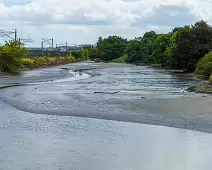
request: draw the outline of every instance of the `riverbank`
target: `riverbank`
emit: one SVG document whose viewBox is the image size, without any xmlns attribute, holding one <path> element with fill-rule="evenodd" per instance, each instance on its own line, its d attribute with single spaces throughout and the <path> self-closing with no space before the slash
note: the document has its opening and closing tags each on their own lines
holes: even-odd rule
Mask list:
<svg viewBox="0 0 212 170">
<path fill-rule="evenodd" d="M 72 56 L 68 56 L 66 57 L 58 57 L 54 58 L 48 57 L 43 57 L 27 58 L 21 59 L 22 65 L 22 69 L 20 70 L 35 69 L 43 68 L 61 65 L 72 63 L 74 63 L 78 61 L 77 59 Z"/>
<path fill-rule="evenodd" d="M 208 94 L 212 94 L 212 84 L 209 82 L 204 82 L 202 85 L 198 86 L 194 86 L 190 87 L 187 89 L 189 92 L 202 93 Z"/>
<path fill-rule="evenodd" d="M 208 79 L 208 77 L 206 78 L 205 76 L 201 75 L 196 77 L 202 80 L 205 80 L 201 85 L 197 86 L 192 86 L 187 89 L 189 92 L 202 93 L 208 94 L 212 94 L 212 73 L 210 77 L 208 82 L 206 79 Z"/>
<path fill-rule="evenodd" d="M 168 70 L 169 70 L 171 75 L 177 76 L 190 77 L 194 77 L 196 78 L 204 81 L 202 84 L 203 85 L 196 86 L 192 86 L 188 88 L 187 87 L 187 91 L 191 92 L 207 94 L 212 94 L 212 76 L 211 76 L 209 81 L 206 81 L 209 78 L 203 75 L 196 75 L 195 72 L 191 72 L 189 73 L 184 70 L 176 70 L 172 69 L 174 70 L 167 69 Z M 131 63 L 134 64 L 137 66 L 147 66 L 151 67 L 160 68 L 162 69 L 161 64 L 153 64 L 137 63 Z M 119 63 L 124 63 L 124 60 L 115 60 L 112 62 Z M 163 68 L 164 69 L 166 69 L 167 68 Z"/>
<path fill-rule="evenodd" d="M 18 71 L 14 72 L 0 72 L 0 77 L 4 77 L 13 76 L 18 74 L 22 71 L 36 70 L 39 69 L 49 68 L 57 66 L 69 64 L 79 62 L 83 60 L 76 59 L 76 58 L 72 56 L 67 56 L 69 57 L 58 57 L 54 58 L 48 57 L 41 57 L 29 58 L 25 58 L 21 59 L 22 66 L 21 67 Z"/>
<path fill-rule="evenodd" d="M 13 78 L 1 79 L 0 84 L 17 84 L 21 83 L 24 85 L 1 89 L 0 99 L 19 110 L 26 112 L 38 114 L 76 117 L 91 118 L 143 124 L 148 124 L 173 127 L 177 128 L 188 129 L 205 132 L 212 133 L 212 124 L 211 105 L 212 100 L 211 96 L 200 94 L 190 93 L 184 90 L 190 86 L 197 84 L 199 82 L 191 77 L 177 76 L 170 75 L 168 71 L 161 69 L 144 66 L 138 66 L 126 64 L 106 63 L 81 62 L 53 68 L 31 71 L 27 71 L 26 75 L 19 78 Z M 87 70 L 84 72 L 92 76 L 83 78 L 83 74 L 75 72 L 78 77 L 82 75 L 82 79 L 69 78 L 76 74 L 71 75 L 69 70 Z M 49 81 L 43 84 L 43 81 Z"/>
</svg>

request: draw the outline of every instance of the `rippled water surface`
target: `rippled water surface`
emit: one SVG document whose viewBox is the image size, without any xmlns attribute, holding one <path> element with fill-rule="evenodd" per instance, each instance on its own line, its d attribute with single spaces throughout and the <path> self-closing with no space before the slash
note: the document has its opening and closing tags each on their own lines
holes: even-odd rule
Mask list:
<svg viewBox="0 0 212 170">
<path fill-rule="evenodd" d="M 151 125 L 147 125 L 111 120 L 96 119 L 88 118 L 89 115 L 83 117 L 61 116 L 59 111 L 70 109 L 70 113 L 75 111 L 78 113 L 82 112 L 89 113 L 89 107 L 98 112 L 98 106 L 92 103 L 98 103 L 100 108 L 106 107 L 111 108 L 103 111 L 111 111 L 111 117 L 113 117 L 114 106 L 107 104 L 127 97 L 127 103 L 129 96 L 132 103 L 138 95 L 137 106 L 144 102 L 142 108 L 150 102 L 141 100 L 141 97 L 150 98 L 177 99 L 187 97 L 199 97 L 195 94 L 184 91 L 187 87 L 200 83 L 191 77 L 175 76 L 171 76 L 169 71 L 148 67 L 136 67 L 132 65 L 106 64 L 90 63 L 79 63 L 71 65 L 67 65 L 68 72 L 62 76 L 56 71 L 61 71 L 60 68 L 54 69 L 53 74 L 57 76 L 50 77 L 51 69 L 31 73 L 27 73 L 21 76 L 18 81 L 24 80 L 27 86 L 16 87 L 0 90 L 0 97 L 9 103 L 21 106 L 28 111 L 21 111 L 0 100 L 0 170 L 21 170 L 25 169 L 34 170 L 103 170 L 211 170 L 212 164 L 212 135 L 205 133 L 187 130 Z M 59 115 L 35 114 L 29 112 L 33 109 L 55 111 Z M 17 77 L 0 79 L 2 84 L 16 81 Z M 36 82 L 33 76 L 42 77 L 42 81 L 48 81 L 48 83 Z M 123 114 L 129 113 L 135 114 L 132 109 L 125 112 L 123 108 Z M 45 80 L 46 73 L 51 79 Z M 85 70 L 82 72 L 69 70 Z M 173 123 L 176 123 L 175 119 L 170 119 Z M 29 84 L 32 79 L 34 84 Z M 156 100 L 155 105 L 159 105 Z M 114 105 L 121 108 L 121 106 Z M 95 115 L 101 114 L 100 112 Z"/>
<path fill-rule="evenodd" d="M 164 127 L 107 121 L 101 120 L 81 118 L 35 115 L 18 111 L 14 111 L 11 107 L 1 103 L 0 126 L 0 169 L 10 170 L 15 169 L 19 170 L 26 169 L 56 169 L 62 169 L 66 170 L 73 169 L 80 169 L 89 170 L 98 169 L 108 170 L 117 169 L 121 170 L 126 169 L 140 170 L 141 169 L 150 170 L 154 169 L 161 170 L 177 170 L 181 169 L 186 170 L 210 170 L 212 165 L 212 149 L 211 145 L 212 139 L 211 135 L 198 132 Z"/>
<path fill-rule="evenodd" d="M 142 67 L 138 67 L 116 68 L 111 68 L 98 70 L 96 71 L 98 74 L 103 75 L 100 80 L 93 83 L 91 88 L 101 88 L 101 90 L 111 91 L 114 90 L 123 93 L 141 94 L 146 95 L 150 97 L 172 97 L 189 95 L 193 96 L 196 94 L 186 92 L 186 89 L 191 86 L 198 84 L 198 80 L 188 76 L 184 76 L 170 75 L 171 71 L 155 68 L 144 66 Z"/>
</svg>

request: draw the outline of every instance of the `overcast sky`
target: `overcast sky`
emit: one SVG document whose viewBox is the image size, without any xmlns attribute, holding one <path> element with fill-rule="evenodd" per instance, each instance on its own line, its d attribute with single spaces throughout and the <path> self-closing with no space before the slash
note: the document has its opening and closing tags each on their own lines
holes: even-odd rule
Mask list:
<svg viewBox="0 0 212 170">
<path fill-rule="evenodd" d="M 190 25 L 201 19 L 207 20 L 209 24 L 212 24 L 212 0 L 0 0 L 0 30 L 18 30 L 18 36 L 22 38 L 31 38 L 35 41 L 27 46 L 40 46 L 41 37 L 48 38 L 54 38 L 55 43 L 65 43 L 66 41 L 70 44 L 75 44 L 96 43 L 99 36 L 105 37 L 111 35 L 119 35 L 128 38 L 132 38 L 142 36 L 145 31 L 153 30 L 159 33 L 168 31 L 176 26 Z M 0 36 L 1 41 L 3 40 Z"/>
</svg>

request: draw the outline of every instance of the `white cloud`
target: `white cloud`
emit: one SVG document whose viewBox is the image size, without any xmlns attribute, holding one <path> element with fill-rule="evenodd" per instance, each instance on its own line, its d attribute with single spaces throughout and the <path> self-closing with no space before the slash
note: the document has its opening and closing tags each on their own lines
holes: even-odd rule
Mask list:
<svg viewBox="0 0 212 170">
<path fill-rule="evenodd" d="M 124 0 L 47 0 L 0 0 L 0 29 L 7 29 L 11 30 L 18 29 L 20 37 L 30 37 L 34 39 L 38 42 L 43 37 L 55 37 L 57 42 L 67 41 L 71 43 L 94 43 L 99 36 L 107 36 L 111 34 L 118 34 L 129 38 L 137 36 L 141 36 L 143 32 L 153 29 L 159 32 L 168 31 L 171 27 L 184 25 L 185 24 L 191 24 L 200 19 L 208 20 L 212 24 L 212 15 L 210 11 L 210 7 L 212 4 L 212 0 L 204 0 L 204 2 L 200 0 Z"/>
</svg>

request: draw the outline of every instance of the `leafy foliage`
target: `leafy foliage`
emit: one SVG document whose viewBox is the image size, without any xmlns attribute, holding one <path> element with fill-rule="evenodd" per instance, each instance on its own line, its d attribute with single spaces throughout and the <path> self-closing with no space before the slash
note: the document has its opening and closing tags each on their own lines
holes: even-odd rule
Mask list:
<svg viewBox="0 0 212 170">
<path fill-rule="evenodd" d="M 118 63 L 129 62 L 128 54 L 127 56 L 126 54 L 121 57 L 117 59 L 113 60 L 113 61 Z"/>
<path fill-rule="evenodd" d="M 3 71 L 15 71 L 20 68 L 22 64 L 21 59 L 21 58 L 26 57 L 27 57 L 27 51 L 22 45 L 20 42 L 16 42 L 10 41 L 12 42 L 6 42 L 6 44 L 2 46 L 0 46 L 0 72 Z"/>
<path fill-rule="evenodd" d="M 206 55 L 201 59 L 200 60 L 197 64 L 196 73 L 198 74 L 202 74 L 206 76 L 210 76 L 212 73 L 212 52 Z"/>
<path fill-rule="evenodd" d="M 133 62 L 141 61 L 143 56 L 144 56 L 144 50 L 140 47 L 142 47 L 142 42 L 141 38 L 136 38 L 136 39 L 129 41 L 127 46 L 125 52 L 128 56 L 128 61 Z"/>
<path fill-rule="evenodd" d="M 153 63 L 162 64 L 164 67 L 165 65 L 168 52 L 166 52 L 167 48 L 169 48 L 170 43 L 170 39 L 172 35 L 170 34 L 165 34 L 161 35 L 155 40 L 154 45 L 154 50 L 151 57 L 153 62 Z"/>
<path fill-rule="evenodd" d="M 77 61 L 73 56 L 69 56 L 63 57 L 58 56 L 54 58 L 52 56 L 51 58 L 45 57 L 39 57 L 29 58 L 25 58 L 21 59 L 22 67 L 25 68 L 36 68 L 50 66 L 58 65 L 62 64 L 73 63 Z"/>
<path fill-rule="evenodd" d="M 97 42 L 98 54 L 99 58 L 103 60 L 108 61 L 113 60 L 119 58 L 124 54 L 127 44 L 127 40 L 121 37 L 117 36 L 109 36 L 108 38 L 102 39 L 100 36 L 98 43 Z"/>
<path fill-rule="evenodd" d="M 145 63 L 150 63 L 151 61 L 151 56 L 154 50 L 155 39 L 156 40 L 158 36 L 156 33 L 157 32 L 151 31 L 150 32 L 146 32 L 142 38 L 142 47 L 144 52 L 143 61 Z"/>
<path fill-rule="evenodd" d="M 127 60 L 130 62 L 136 62 L 154 64 L 158 64 L 163 67 L 170 68 L 183 69 L 189 71 L 194 71 L 196 67 L 197 62 L 209 52 L 212 50 L 212 27 L 206 22 L 202 20 L 190 26 L 187 25 L 183 27 L 177 27 L 171 30 L 171 32 L 164 34 L 157 34 L 153 31 L 147 32 L 141 37 L 133 39 L 128 41 L 122 37 L 114 36 L 109 36 L 108 38 L 104 38 L 100 37 L 97 43 L 97 47 L 89 49 L 89 57 L 93 59 L 95 58 L 99 58 L 105 61 L 110 61 L 119 58 L 121 59 L 117 61 L 121 61 L 123 55 L 127 56 Z M 209 74 L 210 70 L 210 64 L 204 64 L 203 66 L 199 66 L 203 74 Z M 203 72 L 203 67 L 206 69 Z M 196 69 L 199 70 L 199 68 Z"/>
</svg>

